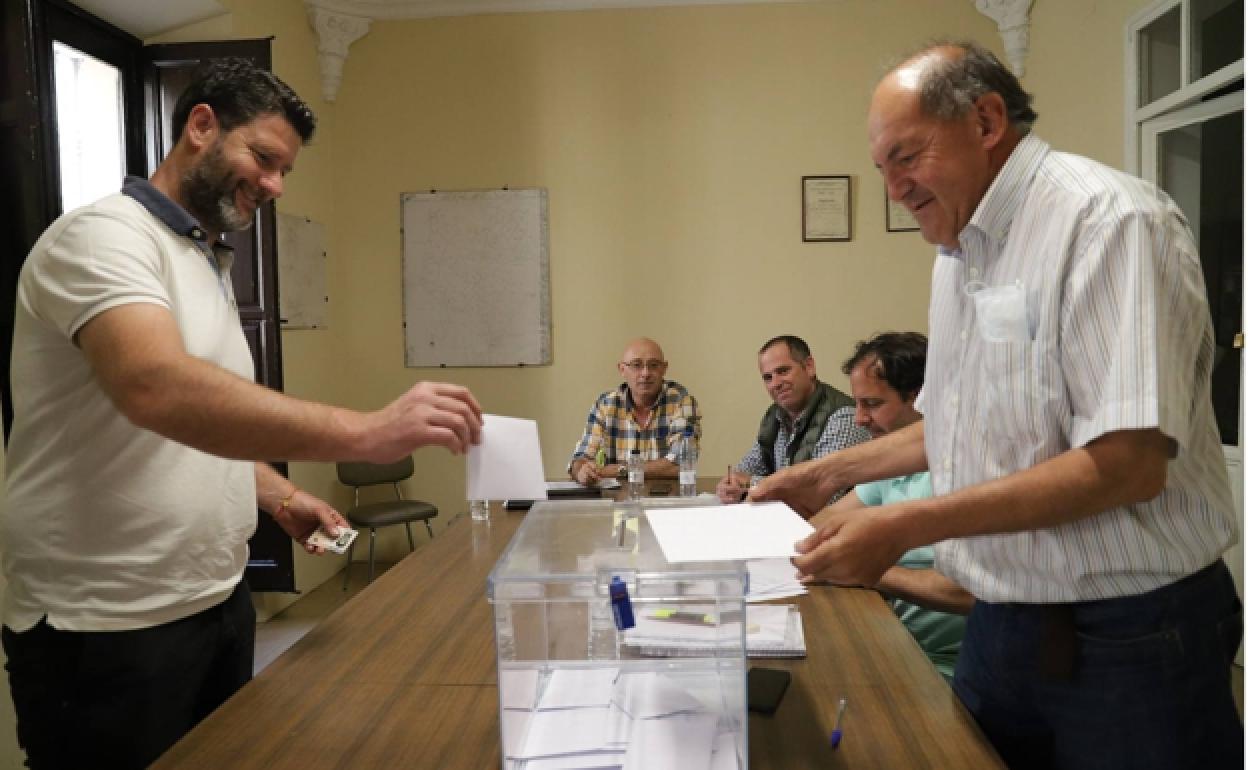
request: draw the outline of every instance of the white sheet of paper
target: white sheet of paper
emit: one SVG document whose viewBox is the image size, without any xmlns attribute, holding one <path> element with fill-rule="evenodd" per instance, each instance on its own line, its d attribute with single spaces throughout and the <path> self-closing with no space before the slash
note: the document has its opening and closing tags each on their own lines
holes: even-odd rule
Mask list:
<svg viewBox="0 0 1248 770">
<path fill-rule="evenodd" d="M 625 756 L 624 751 L 620 751 L 585 753 L 568 756 L 529 759 L 524 766 L 525 770 L 611 770 L 621 767 Z"/>
<path fill-rule="evenodd" d="M 502 500 L 511 499 L 542 500 L 546 498 L 546 487 L 537 424 L 532 420 L 485 414 L 481 444 L 470 447 L 467 453 L 467 479 L 466 500 Z"/>
<path fill-rule="evenodd" d="M 503 741 L 503 752 L 505 757 L 512 757 L 518 755 L 522 750 L 527 736 L 529 724 L 535 712 L 524 710 L 518 710 L 504 709 L 501 713 Z"/>
<path fill-rule="evenodd" d="M 581 708 L 534 712 L 530 721 L 524 746 L 513 758 L 526 758 L 545 757 L 602 751 L 608 748 L 606 740 L 608 723 L 609 708 Z"/>
<path fill-rule="evenodd" d="M 500 670 L 500 696 L 502 708 L 507 709 L 522 709 L 531 710 L 535 707 L 538 676 L 538 670 L 534 669 L 515 670 L 511 669 Z"/>
<path fill-rule="evenodd" d="M 693 714 L 635 721 L 634 727 L 624 765 L 625 770 L 688 770 L 692 768 L 710 768 L 717 718 L 712 714 Z"/>
<path fill-rule="evenodd" d="M 538 708 L 542 710 L 595 707 L 605 707 L 610 704 L 615 681 L 619 673 L 617 668 L 607 669 L 557 669 L 553 671 L 542 695 Z"/>
<path fill-rule="evenodd" d="M 715 739 L 713 756 L 710 770 L 739 770 L 739 765 L 737 754 L 736 737 L 734 733 L 720 733 Z"/>
<path fill-rule="evenodd" d="M 668 716 L 673 714 L 703 711 L 701 702 L 663 675 L 656 672 L 637 672 L 619 676 L 613 701 L 634 719 L 645 719 Z"/>
<path fill-rule="evenodd" d="M 646 515 L 668 563 L 792 557 L 796 553 L 794 544 L 815 530 L 784 502 L 768 502 L 681 508 L 647 509 Z"/>
</svg>

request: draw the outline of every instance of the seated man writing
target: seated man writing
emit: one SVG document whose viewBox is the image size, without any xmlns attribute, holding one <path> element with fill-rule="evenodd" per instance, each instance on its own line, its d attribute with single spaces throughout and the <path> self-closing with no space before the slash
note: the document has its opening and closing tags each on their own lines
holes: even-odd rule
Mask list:
<svg viewBox="0 0 1248 770">
<path fill-rule="evenodd" d="M 591 485 L 603 478 L 618 476 L 627 463 L 628 456 L 634 449 L 639 450 L 645 462 L 646 477 L 677 477 L 679 469 L 675 455 L 675 444 L 689 426 L 693 428 L 692 439 L 696 450 L 701 433 L 697 402 L 680 383 L 665 379 L 668 364 L 659 345 L 649 338 L 638 338 L 627 345 L 618 368 L 625 381 L 616 388 L 600 395 L 590 410 L 584 432 L 573 453 L 568 468 L 569 475 L 582 485 Z"/>
<path fill-rule="evenodd" d="M 821 457 L 837 450 L 869 440 L 870 434 L 854 424 L 853 399 L 829 385 L 818 381 L 814 359 L 806 342 L 794 335 L 782 335 L 769 340 L 759 351 L 758 366 L 764 386 L 774 402 L 763 415 L 755 444 L 738 464 L 717 484 L 717 493 L 722 503 L 735 503 L 742 499 L 752 476 L 766 476 L 793 464 Z"/>
<path fill-rule="evenodd" d="M 906 551 L 897 565 L 888 569 L 874 588 L 892 597 L 893 610 L 941 674 L 951 682 L 965 629 L 965 619 L 975 598 L 958 584 L 933 569 L 934 553 L 929 545 Z M 914 332 L 889 332 L 859 343 L 842 370 L 848 375 L 856 404 L 855 423 L 877 438 L 923 419 L 913 402 L 923 384 L 926 359 L 927 338 Z M 929 472 L 924 472 L 857 485 L 853 490 L 810 520 L 817 528 L 836 513 L 932 496 Z"/>
</svg>

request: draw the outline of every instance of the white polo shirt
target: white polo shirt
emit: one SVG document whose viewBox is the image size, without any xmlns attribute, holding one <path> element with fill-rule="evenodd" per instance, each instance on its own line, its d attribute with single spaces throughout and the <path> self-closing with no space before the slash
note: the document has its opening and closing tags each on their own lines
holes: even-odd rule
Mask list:
<svg viewBox="0 0 1248 770">
<path fill-rule="evenodd" d="M 224 601 L 239 581 L 247 560 L 247 541 L 256 527 L 254 464 L 214 457 L 134 426 L 103 393 L 74 337 L 86 322 L 108 309 L 131 303 L 157 304 L 172 312 L 188 352 L 252 381 L 255 369 L 241 328 L 229 273 L 231 255 L 225 247 L 212 254 L 190 235 L 203 235 L 194 220 L 144 180 L 130 179 L 124 191 L 60 217 L 39 239 L 22 269 L 18 287 L 11 375 L 15 418 L 7 454 L 7 500 L 2 519 L 3 567 L 8 584 L 3 609 L 3 624 L 21 633 L 46 616 L 50 625 L 61 630 L 128 630 L 154 626 L 185 617 Z"/>
</svg>

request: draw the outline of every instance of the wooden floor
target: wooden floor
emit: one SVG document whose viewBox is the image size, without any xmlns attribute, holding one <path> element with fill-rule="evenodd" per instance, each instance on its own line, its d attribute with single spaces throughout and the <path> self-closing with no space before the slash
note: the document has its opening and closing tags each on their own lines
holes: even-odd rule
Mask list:
<svg viewBox="0 0 1248 770">
<path fill-rule="evenodd" d="M 351 576 L 347 590 L 342 590 L 342 571 L 337 573 L 323 584 L 308 592 L 291 605 L 264 622 L 257 623 L 253 673 L 259 673 L 331 613 L 364 588 L 367 580 L 367 562 L 360 561 L 351 565 Z M 393 564 L 380 562 L 376 565 L 377 575 L 381 574 Z"/>
</svg>

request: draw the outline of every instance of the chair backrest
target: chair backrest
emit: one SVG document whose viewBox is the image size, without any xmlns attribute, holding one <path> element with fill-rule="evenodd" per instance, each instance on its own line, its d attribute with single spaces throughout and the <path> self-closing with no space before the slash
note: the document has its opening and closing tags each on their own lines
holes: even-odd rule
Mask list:
<svg viewBox="0 0 1248 770">
<path fill-rule="evenodd" d="M 414 471 L 414 462 L 410 455 L 394 463 L 388 464 L 376 464 L 360 462 L 340 462 L 336 464 L 338 480 L 345 485 L 358 488 L 364 486 L 397 482 L 410 478 Z"/>
</svg>

